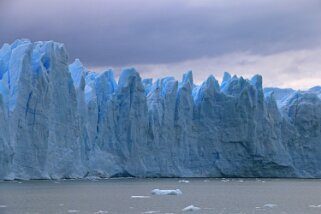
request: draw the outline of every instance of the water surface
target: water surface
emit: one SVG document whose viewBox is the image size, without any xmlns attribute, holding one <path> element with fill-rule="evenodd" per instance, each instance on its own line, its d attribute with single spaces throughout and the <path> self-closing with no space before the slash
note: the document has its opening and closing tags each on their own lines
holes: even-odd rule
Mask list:
<svg viewBox="0 0 321 214">
<path fill-rule="evenodd" d="M 181 210 L 191 204 L 202 209 L 191 213 L 211 213 L 216 214 L 235 213 L 287 213 L 291 214 L 312 213 L 321 213 L 321 180 L 293 179 L 183 179 L 147 179 L 108 179 L 95 181 L 83 180 L 41 181 L 0 181 L 0 213 L 4 214 L 19 213 L 17 214 L 30 213 L 48 214 L 53 213 L 111 213 L 119 213 L 123 214 L 130 213 L 186 213 Z M 157 196 L 150 193 L 154 188 L 163 189 L 180 189 L 183 194 L 176 196 Z"/>
</svg>

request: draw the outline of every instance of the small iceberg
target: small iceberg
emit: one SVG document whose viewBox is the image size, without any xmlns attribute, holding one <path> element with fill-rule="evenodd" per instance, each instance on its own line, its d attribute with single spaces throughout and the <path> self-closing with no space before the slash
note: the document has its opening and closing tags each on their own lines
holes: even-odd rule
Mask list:
<svg viewBox="0 0 321 214">
<path fill-rule="evenodd" d="M 181 195 L 182 193 L 180 189 L 168 190 L 153 189 L 151 192 L 152 195 Z"/>
<path fill-rule="evenodd" d="M 6 208 L 8 206 L 4 205 L 0 205 L 0 208 Z"/>
<path fill-rule="evenodd" d="M 187 180 L 180 180 L 177 182 L 182 183 L 189 183 L 189 181 Z"/>
<path fill-rule="evenodd" d="M 275 208 L 279 205 L 275 204 L 272 204 L 271 203 L 263 205 L 264 208 Z"/>
<path fill-rule="evenodd" d="M 145 196 L 133 195 L 135 196 L 131 196 L 131 198 L 136 198 L 141 199 L 150 198 L 150 196 Z"/>
<path fill-rule="evenodd" d="M 66 212 L 71 213 L 79 213 L 81 211 L 79 210 L 69 210 Z"/>
<path fill-rule="evenodd" d="M 321 208 L 321 204 L 317 205 L 309 205 L 310 208 Z"/>
<path fill-rule="evenodd" d="M 158 213 L 161 211 L 156 211 L 153 210 L 144 212 L 145 214 L 149 214 Z"/>
<path fill-rule="evenodd" d="M 107 214 L 108 212 L 109 211 L 100 210 L 94 213 L 95 214 Z"/>
<path fill-rule="evenodd" d="M 181 210 L 184 211 L 198 211 L 202 209 L 199 207 L 193 206 L 195 205 L 192 205 L 188 206 Z"/>
</svg>

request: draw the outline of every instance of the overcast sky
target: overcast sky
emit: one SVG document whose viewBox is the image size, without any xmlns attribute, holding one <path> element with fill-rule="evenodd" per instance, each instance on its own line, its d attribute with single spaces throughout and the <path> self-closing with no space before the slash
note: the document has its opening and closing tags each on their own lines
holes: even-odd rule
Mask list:
<svg viewBox="0 0 321 214">
<path fill-rule="evenodd" d="M 76 58 L 80 58 L 84 65 L 95 71 L 102 71 L 109 67 L 114 67 L 117 73 L 121 67 L 135 66 L 144 78 L 149 77 L 161 77 L 169 74 L 180 79 L 182 73 L 188 70 L 193 70 L 196 82 L 201 83 L 210 73 L 220 79 L 224 71 L 247 77 L 257 73 L 263 75 L 265 86 L 291 87 L 304 89 L 317 85 L 321 85 L 321 0 L 315 0 L 210 0 L 0 0 L 0 46 L 4 43 L 11 43 L 18 38 L 28 38 L 33 41 L 42 40 L 52 40 L 64 43 L 69 53 L 71 63 Z"/>
</svg>

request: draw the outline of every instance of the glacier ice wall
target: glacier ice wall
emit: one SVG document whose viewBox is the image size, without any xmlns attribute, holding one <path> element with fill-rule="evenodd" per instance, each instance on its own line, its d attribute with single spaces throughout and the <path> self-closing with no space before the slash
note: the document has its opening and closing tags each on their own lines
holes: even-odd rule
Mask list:
<svg viewBox="0 0 321 214">
<path fill-rule="evenodd" d="M 290 89 L 262 88 L 262 77 L 258 75 L 249 80 L 225 73 L 221 84 L 211 75 L 200 85 L 194 85 L 192 72 L 187 72 L 180 81 L 167 77 L 155 80 L 149 79 L 142 80 L 138 72 L 132 68 L 124 69 L 117 83 L 112 70 L 96 73 L 88 71 L 78 59 L 68 66 L 68 58 L 64 45 L 53 42 L 37 42 L 33 43 L 28 40 L 17 40 L 12 45 L 4 44 L 0 52 L 0 179 L 46 179 L 126 176 L 149 177 L 190 177 L 321 177 L 321 87 L 314 87 L 307 91 L 297 91 Z"/>
</svg>

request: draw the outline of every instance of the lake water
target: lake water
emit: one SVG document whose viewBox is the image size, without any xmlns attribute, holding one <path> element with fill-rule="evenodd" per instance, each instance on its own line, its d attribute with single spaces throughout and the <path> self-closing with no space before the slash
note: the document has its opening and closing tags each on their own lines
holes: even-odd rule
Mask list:
<svg viewBox="0 0 321 214">
<path fill-rule="evenodd" d="M 202 209 L 191 213 L 211 213 L 215 214 L 222 213 L 287 213 L 292 214 L 321 213 L 321 180 L 291 179 L 184 179 L 188 181 L 180 179 L 125 179 L 112 179 L 91 181 L 85 180 L 41 181 L 0 181 L 0 214 L 6 214 L 13 213 L 17 214 L 30 213 L 48 214 L 55 213 L 118 213 L 122 214 L 131 213 L 186 213 L 181 210 L 191 204 Z M 156 195 L 151 195 L 151 191 L 156 188 L 161 189 L 180 189 L 183 194 L 175 196 L 171 195 L 162 196 Z"/>
</svg>

